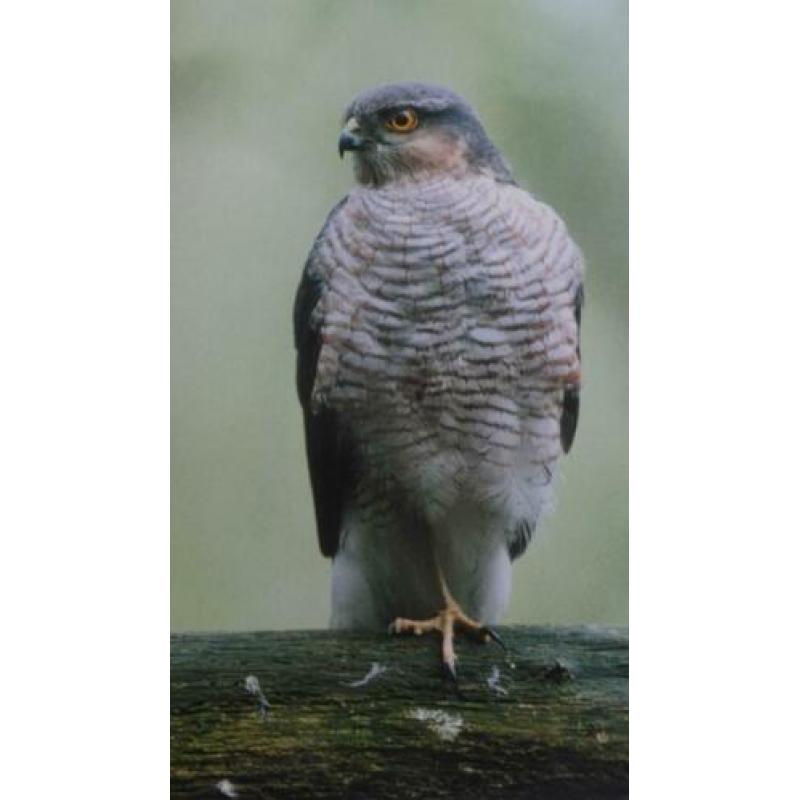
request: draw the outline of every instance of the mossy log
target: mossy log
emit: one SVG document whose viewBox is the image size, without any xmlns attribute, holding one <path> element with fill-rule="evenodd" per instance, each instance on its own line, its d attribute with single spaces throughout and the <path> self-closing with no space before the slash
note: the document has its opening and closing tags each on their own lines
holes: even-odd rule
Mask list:
<svg viewBox="0 0 800 800">
<path fill-rule="evenodd" d="M 457 639 L 458 683 L 442 676 L 435 639 L 316 631 L 173 636 L 171 686 L 171 781 L 173 798 L 529 798 L 590 799 L 627 797 L 628 763 L 628 641 L 625 629 L 512 627 L 498 629 L 508 649 Z"/>
</svg>

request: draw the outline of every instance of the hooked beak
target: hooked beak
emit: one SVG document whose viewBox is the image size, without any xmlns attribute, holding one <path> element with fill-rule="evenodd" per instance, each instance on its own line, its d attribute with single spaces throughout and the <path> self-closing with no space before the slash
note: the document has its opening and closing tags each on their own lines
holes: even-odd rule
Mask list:
<svg viewBox="0 0 800 800">
<path fill-rule="evenodd" d="M 365 138 L 358 134 L 346 129 L 341 132 L 338 142 L 338 151 L 341 159 L 346 151 L 361 151 L 367 148 L 367 143 Z"/>
<path fill-rule="evenodd" d="M 355 116 L 351 116 L 347 121 L 340 135 L 338 143 L 338 151 L 341 159 L 346 151 L 360 151 L 366 149 L 368 143 L 365 137 L 361 135 L 361 130 L 359 122 Z"/>
</svg>

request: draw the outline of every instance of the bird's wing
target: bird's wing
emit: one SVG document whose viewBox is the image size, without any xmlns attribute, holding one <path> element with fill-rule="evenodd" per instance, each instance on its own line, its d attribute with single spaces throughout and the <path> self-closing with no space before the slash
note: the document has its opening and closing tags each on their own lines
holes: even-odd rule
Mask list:
<svg viewBox="0 0 800 800">
<path fill-rule="evenodd" d="M 342 207 L 343 201 L 331 213 L 313 247 L 305 266 L 294 304 L 294 335 L 297 354 L 296 377 L 298 396 L 303 409 L 306 451 L 315 509 L 319 544 L 324 556 L 333 557 L 338 549 L 344 509 L 353 491 L 356 473 L 355 449 L 349 434 L 335 411 L 323 405 L 312 409 L 312 397 L 321 345 L 320 323 L 314 319 L 313 312 L 324 290 L 324 283 L 314 270 L 315 253 L 320 241 L 325 235 L 331 218 Z"/>
<path fill-rule="evenodd" d="M 562 407 L 560 422 L 560 443 L 564 453 L 569 452 L 575 437 L 579 417 L 581 361 L 580 342 L 581 311 L 584 301 L 583 278 L 583 258 L 580 250 L 571 238 L 563 221 L 553 209 L 522 190 L 516 189 L 517 197 L 521 197 L 529 210 L 533 201 L 533 213 L 540 240 L 546 237 L 547 245 L 540 262 L 543 271 L 542 280 L 548 292 L 555 325 L 554 336 L 555 346 L 560 349 L 564 346 L 570 349 L 568 373 L 559 372 L 558 379 L 563 385 Z M 559 353 L 558 362 L 563 363 L 564 353 Z"/>
<path fill-rule="evenodd" d="M 568 453 L 572 445 L 576 433 L 579 415 L 580 397 L 580 384 L 576 384 L 565 387 L 562 411 L 560 423 L 560 436 L 564 453 Z M 577 356 L 579 364 L 581 359 L 580 344 L 580 335 L 581 315 L 584 298 L 583 284 L 579 283 L 575 293 L 573 305 L 578 341 L 577 342 Z"/>
<path fill-rule="evenodd" d="M 581 312 L 584 299 L 583 284 L 583 260 L 579 249 L 571 239 L 563 222 L 553 209 L 515 186 L 510 189 L 521 205 L 524 214 L 528 214 L 540 237 L 548 237 L 544 255 L 538 255 L 543 273 L 542 284 L 550 287 L 550 298 L 555 316 L 554 347 L 565 345 L 572 350 L 567 373 L 561 372 L 557 378 L 563 389 L 560 421 L 560 443 L 564 454 L 571 449 L 577 429 L 580 400 L 580 334 Z M 512 559 L 518 558 L 526 549 L 533 535 L 537 520 L 531 518 L 517 520 L 508 537 L 509 552 Z M 564 354 L 560 353 L 557 361 L 563 363 Z"/>
</svg>

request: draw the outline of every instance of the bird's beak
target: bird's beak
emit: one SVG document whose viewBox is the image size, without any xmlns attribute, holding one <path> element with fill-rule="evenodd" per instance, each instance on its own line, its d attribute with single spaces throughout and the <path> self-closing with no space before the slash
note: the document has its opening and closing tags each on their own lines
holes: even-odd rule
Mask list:
<svg viewBox="0 0 800 800">
<path fill-rule="evenodd" d="M 338 151 L 341 159 L 346 151 L 359 151 L 364 150 L 367 146 L 367 139 L 361 134 L 359 124 L 355 118 L 351 117 L 347 122 L 340 135 L 338 142 Z"/>
<path fill-rule="evenodd" d="M 366 140 L 358 134 L 345 130 L 341 134 L 338 141 L 338 151 L 341 158 L 346 151 L 360 151 L 366 149 Z"/>
</svg>

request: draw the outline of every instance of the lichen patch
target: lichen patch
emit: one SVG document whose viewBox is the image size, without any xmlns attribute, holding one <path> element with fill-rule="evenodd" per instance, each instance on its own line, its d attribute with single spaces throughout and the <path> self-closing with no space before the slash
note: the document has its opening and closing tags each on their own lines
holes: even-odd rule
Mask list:
<svg viewBox="0 0 800 800">
<path fill-rule="evenodd" d="M 216 787 L 219 792 L 226 797 L 231 798 L 237 798 L 239 796 L 233 784 L 227 779 L 223 779 L 216 784 Z"/>
<path fill-rule="evenodd" d="M 457 714 L 449 714 L 445 711 L 420 708 L 416 708 L 411 710 L 407 715 L 411 718 L 426 723 L 428 729 L 432 731 L 443 741 L 454 741 L 459 735 L 464 724 L 463 718 Z"/>
<path fill-rule="evenodd" d="M 500 668 L 493 664 L 491 675 L 487 679 L 487 684 L 491 690 L 500 695 L 504 696 L 508 695 L 508 690 L 500 684 L 501 674 Z"/>
<path fill-rule="evenodd" d="M 244 687 L 248 694 L 252 695 L 257 699 L 259 706 L 259 713 L 262 718 L 266 718 L 268 712 L 270 708 L 270 704 L 262 689 L 258 678 L 254 675 L 249 675 L 245 678 Z"/>
<path fill-rule="evenodd" d="M 363 678 L 354 681 L 347 684 L 349 687 L 358 688 L 368 685 L 370 683 L 376 678 L 388 670 L 387 666 L 382 665 L 377 662 L 373 662 L 369 670 Z"/>
</svg>

